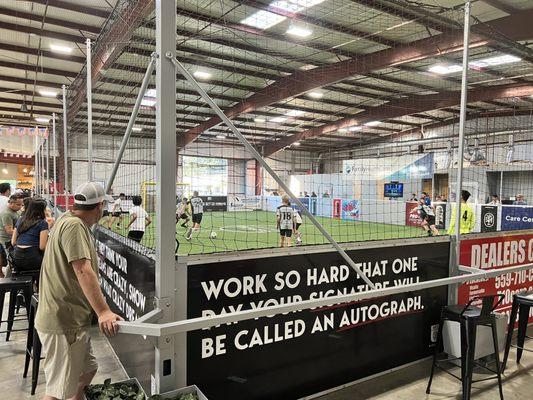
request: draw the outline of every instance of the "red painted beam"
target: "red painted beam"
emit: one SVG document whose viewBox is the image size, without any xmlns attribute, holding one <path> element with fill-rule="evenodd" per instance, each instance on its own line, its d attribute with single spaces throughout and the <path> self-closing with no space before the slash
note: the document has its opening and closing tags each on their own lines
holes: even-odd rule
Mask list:
<svg viewBox="0 0 533 400">
<path fill-rule="evenodd" d="M 315 88 L 334 83 L 354 75 L 362 75 L 385 68 L 463 50 L 463 32 L 452 31 L 392 48 L 373 53 L 353 59 L 343 61 L 306 71 L 299 71 L 289 76 L 282 78 L 251 96 L 242 102 L 226 110 L 226 114 L 231 118 L 243 113 L 249 113 L 261 108 L 291 97 L 297 96 Z M 490 22 L 490 27 L 513 40 L 524 40 L 532 37 L 531 22 L 533 18 L 533 9 L 518 14 L 498 19 Z M 222 122 L 219 117 L 214 117 L 192 129 L 180 137 L 178 145 L 183 147 L 194 140 L 203 132 Z M 483 33 L 490 34 L 489 27 L 484 26 L 477 26 L 471 36 L 471 47 L 478 47 L 490 44 L 496 43 L 496 39 L 487 39 Z"/>
<path fill-rule="evenodd" d="M 368 122 L 376 120 L 382 121 L 393 118 L 396 118 L 418 112 L 428 111 L 448 107 L 455 106 L 460 104 L 460 91 L 448 92 L 425 96 L 413 95 L 407 98 L 399 99 L 360 113 L 356 117 L 342 119 L 331 124 L 324 125 L 304 131 L 295 134 L 291 137 L 266 146 L 264 150 L 264 156 L 268 156 L 295 142 L 306 139 L 330 133 L 339 129 L 357 125 L 360 126 Z M 533 95 L 533 83 L 529 84 L 513 84 L 488 87 L 482 87 L 468 91 L 468 102 L 475 102 L 496 99 L 516 97 L 521 97 Z"/>
</svg>

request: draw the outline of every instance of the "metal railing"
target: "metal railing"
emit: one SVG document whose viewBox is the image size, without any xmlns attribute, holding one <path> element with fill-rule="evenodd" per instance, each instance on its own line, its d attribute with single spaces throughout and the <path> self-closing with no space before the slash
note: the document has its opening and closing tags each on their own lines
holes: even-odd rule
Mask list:
<svg viewBox="0 0 533 400">
<path fill-rule="evenodd" d="M 474 280 L 491 278 L 510 273 L 533 269 L 533 263 L 523 265 L 493 270 L 480 270 L 465 266 L 460 266 L 458 270 L 466 274 L 457 276 L 386 288 L 366 291 L 360 293 L 287 303 L 282 305 L 271 306 L 219 315 L 201 317 L 161 324 L 153 323 L 161 313 L 161 309 L 155 309 L 138 320 L 131 322 L 119 322 L 120 332 L 124 334 L 132 334 L 159 337 L 213 327 L 218 325 L 225 324 L 285 313 L 340 304 L 417 291 L 437 287 L 459 284 Z"/>
</svg>

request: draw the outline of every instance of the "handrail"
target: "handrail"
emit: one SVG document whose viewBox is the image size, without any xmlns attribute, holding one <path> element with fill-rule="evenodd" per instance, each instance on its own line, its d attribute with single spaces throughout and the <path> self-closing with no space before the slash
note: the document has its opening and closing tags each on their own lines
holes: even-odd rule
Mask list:
<svg viewBox="0 0 533 400">
<path fill-rule="evenodd" d="M 451 277 L 432 280 L 413 284 L 366 291 L 354 294 L 334 296 L 326 298 L 316 299 L 258 308 L 220 315 L 207 316 L 161 324 L 130 322 L 119 322 L 120 333 L 161 337 L 200 329 L 209 328 L 219 325 L 262 317 L 314 308 L 318 308 L 332 305 L 352 302 L 410 292 L 436 287 L 462 283 L 478 279 L 485 279 L 519 271 L 533 269 L 533 262 L 525 265 L 490 270 Z"/>
</svg>

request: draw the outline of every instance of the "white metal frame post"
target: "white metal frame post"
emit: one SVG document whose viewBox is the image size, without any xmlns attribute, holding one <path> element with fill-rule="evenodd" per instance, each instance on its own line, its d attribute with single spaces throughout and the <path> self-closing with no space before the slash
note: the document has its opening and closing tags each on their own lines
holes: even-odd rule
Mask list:
<svg viewBox="0 0 533 400">
<path fill-rule="evenodd" d="M 57 114 L 53 113 L 52 118 L 52 146 L 53 168 L 53 185 L 54 191 L 53 189 L 53 194 L 54 214 L 57 207 L 57 176 L 56 172 L 57 166 L 56 153 L 57 149 L 56 140 L 56 115 Z"/>
<path fill-rule="evenodd" d="M 174 57 L 176 50 L 176 0 L 156 0 L 156 51 L 158 55 L 156 66 L 156 90 L 157 96 L 156 119 L 156 266 L 155 273 L 156 305 L 162 312 L 160 322 L 172 322 L 177 316 L 175 312 L 175 243 L 176 163 L 176 73 L 173 62 L 166 55 Z M 186 372 L 182 366 L 186 365 L 186 352 L 181 347 L 179 353 L 177 347 L 181 337 L 169 335 L 158 338 L 155 353 L 154 389 L 156 393 L 172 390 L 186 385 Z"/>
<path fill-rule="evenodd" d="M 470 23 L 470 18 L 471 2 L 465 3 L 464 18 L 464 32 L 463 49 L 462 72 L 461 97 L 460 102 L 460 117 L 459 132 L 458 155 L 458 163 L 456 185 L 456 214 L 455 218 L 456 256 L 456 265 L 459 266 L 460 260 L 460 230 L 461 208 L 461 194 L 463 179 L 464 148 L 466 116 L 468 85 L 468 71 L 469 49 Z"/>
<path fill-rule="evenodd" d="M 86 69 L 87 75 L 86 79 L 87 87 L 87 121 L 88 125 L 87 148 L 88 172 L 88 180 L 93 182 L 93 146 L 92 123 L 92 68 L 91 45 L 91 40 L 87 38 L 86 43 L 86 52 L 87 64 Z"/>
<path fill-rule="evenodd" d="M 68 181 L 69 177 L 68 160 L 67 149 L 68 151 L 67 134 L 67 103 L 66 86 L 62 84 L 63 111 L 63 159 L 64 167 L 63 165 L 64 177 L 64 191 L 68 194 Z"/>
<path fill-rule="evenodd" d="M 38 128 L 36 128 L 35 142 L 34 163 L 34 172 L 33 176 L 34 182 L 34 195 L 39 195 L 40 191 L 40 181 L 39 176 L 40 172 L 39 159 L 40 156 L 39 151 L 39 142 L 40 142 L 38 134 L 37 136 L 38 130 Z"/>
<path fill-rule="evenodd" d="M 45 152 L 46 164 L 45 162 L 46 167 L 45 178 L 46 180 L 45 185 L 45 189 L 46 197 L 49 202 L 50 198 L 50 142 L 50 133 L 48 133 L 48 137 L 45 140 Z"/>
</svg>

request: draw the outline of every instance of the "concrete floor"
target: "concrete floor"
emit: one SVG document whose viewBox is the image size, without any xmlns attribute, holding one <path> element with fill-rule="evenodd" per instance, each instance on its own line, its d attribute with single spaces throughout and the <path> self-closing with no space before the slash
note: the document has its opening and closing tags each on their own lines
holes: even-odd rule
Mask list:
<svg viewBox="0 0 533 400">
<path fill-rule="evenodd" d="M 444 372 L 437 373 L 433 381 L 432 394 L 428 396 L 425 392 L 430 365 L 428 360 L 380 377 L 375 378 L 317 398 L 321 400 L 364 400 L 368 399 L 385 400 L 418 400 L 423 399 L 432 400 L 461 399 L 461 390 L 460 383 Z M 22 378 L 26 340 L 26 332 L 17 332 L 12 334 L 10 342 L 5 342 L 5 334 L 0 334 L 0 388 L 9 393 L 8 397 L 0 394 L 1 399 L 17 400 L 40 399 L 44 394 L 44 375 L 41 368 L 37 390 L 35 396 L 30 396 L 31 380 L 31 370 L 28 378 Z M 533 354 L 525 352 L 520 366 L 515 363 L 516 351 L 511 349 L 510 359 L 504 378 L 504 394 L 506 400 L 523 400 L 533 398 Z M 111 377 L 113 381 L 125 379 L 126 375 L 107 341 L 97 330 L 93 329 L 92 333 L 94 350 L 100 366 L 99 370 L 94 382 L 101 383 L 107 377 Z M 473 384 L 472 398 L 483 400 L 499 400 L 496 380 Z M 26 321 L 16 323 L 18 327 L 26 326 Z M 478 375 L 478 379 L 486 376 Z M 459 373 L 458 367 L 454 373 Z M 4 323 L 1 329 L 5 329 Z"/>
</svg>

